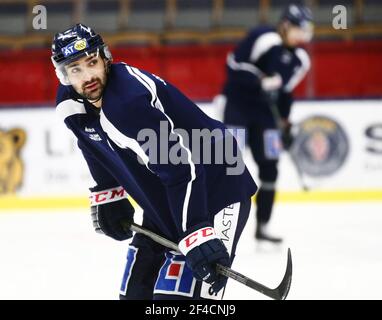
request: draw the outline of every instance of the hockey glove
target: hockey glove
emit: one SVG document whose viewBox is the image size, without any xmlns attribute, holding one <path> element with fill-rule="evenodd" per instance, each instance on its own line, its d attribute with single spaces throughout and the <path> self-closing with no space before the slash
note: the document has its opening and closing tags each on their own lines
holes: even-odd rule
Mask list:
<svg viewBox="0 0 382 320">
<path fill-rule="evenodd" d="M 281 134 L 281 138 L 284 150 L 289 150 L 292 145 L 294 141 L 294 137 L 292 133 L 292 125 L 289 121 L 285 121 L 283 124 L 283 128 Z"/>
<path fill-rule="evenodd" d="M 204 281 L 211 284 L 211 288 L 212 292 L 217 293 L 226 285 L 227 277 L 221 275 L 216 272 L 216 263 L 220 264 L 224 266 L 230 266 L 230 258 L 226 248 L 221 240 L 216 236 L 214 228 L 208 224 L 203 224 L 190 229 L 179 243 L 179 249 L 186 258 L 186 263 L 193 273 L 193 276 L 198 280 Z"/>
<path fill-rule="evenodd" d="M 263 90 L 267 92 L 271 91 L 275 91 L 281 88 L 282 84 L 282 79 L 280 75 L 279 74 L 275 74 L 275 75 L 265 77 L 261 79 L 261 86 Z"/>
<path fill-rule="evenodd" d="M 124 194 L 124 190 L 121 188 L 114 188 L 108 190 L 92 193 L 91 218 L 96 232 L 104 234 L 116 240 L 122 241 L 131 238 L 134 234 L 126 226 L 133 222 L 134 209 Z"/>
</svg>

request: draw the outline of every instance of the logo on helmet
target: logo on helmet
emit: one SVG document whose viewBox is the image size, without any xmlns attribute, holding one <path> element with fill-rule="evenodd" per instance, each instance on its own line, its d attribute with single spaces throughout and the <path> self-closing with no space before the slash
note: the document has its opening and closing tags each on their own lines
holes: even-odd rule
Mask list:
<svg viewBox="0 0 382 320">
<path fill-rule="evenodd" d="M 81 39 L 81 40 L 76 41 L 74 45 L 74 48 L 79 51 L 85 49 L 87 46 L 87 41 L 85 39 Z"/>
<path fill-rule="evenodd" d="M 62 47 L 62 51 L 65 57 L 71 56 L 72 55 L 78 52 L 83 50 L 88 47 L 88 43 L 87 43 L 86 39 L 79 39 L 81 40 L 77 40 L 74 44 L 72 43 L 71 43 L 63 48 Z"/>
</svg>

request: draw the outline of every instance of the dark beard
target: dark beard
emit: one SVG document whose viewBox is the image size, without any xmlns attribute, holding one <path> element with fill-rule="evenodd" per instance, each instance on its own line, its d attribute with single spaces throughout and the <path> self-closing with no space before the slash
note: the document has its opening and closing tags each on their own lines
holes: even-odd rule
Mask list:
<svg viewBox="0 0 382 320">
<path fill-rule="evenodd" d="M 105 85 L 100 78 L 95 78 L 97 79 L 92 79 L 92 80 L 88 82 L 83 85 L 82 95 L 83 97 L 91 102 L 95 102 L 99 100 L 102 97 Z M 99 86 L 99 94 L 96 96 L 91 95 L 93 94 L 88 94 L 85 92 L 86 88 L 84 87 L 90 83 L 94 82 L 96 80 Z"/>
</svg>

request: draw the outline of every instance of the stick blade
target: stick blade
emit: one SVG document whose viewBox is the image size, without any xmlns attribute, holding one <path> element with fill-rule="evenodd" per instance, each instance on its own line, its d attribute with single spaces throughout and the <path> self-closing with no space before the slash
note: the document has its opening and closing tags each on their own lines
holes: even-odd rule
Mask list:
<svg viewBox="0 0 382 320">
<path fill-rule="evenodd" d="M 291 286 L 292 276 L 292 262 L 291 251 L 288 247 L 287 265 L 285 273 L 283 278 L 279 286 L 274 289 L 269 288 L 231 269 L 226 267 L 218 266 L 218 272 L 237 281 L 242 283 L 247 286 L 273 299 L 278 300 L 285 300 L 289 292 Z"/>
<path fill-rule="evenodd" d="M 283 279 L 279 286 L 275 289 L 274 290 L 276 293 L 275 299 L 280 300 L 285 300 L 289 292 L 291 286 L 292 278 L 292 260 L 291 251 L 289 247 L 288 249 L 287 260 L 287 264 L 286 271 L 284 275 Z"/>
</svg>

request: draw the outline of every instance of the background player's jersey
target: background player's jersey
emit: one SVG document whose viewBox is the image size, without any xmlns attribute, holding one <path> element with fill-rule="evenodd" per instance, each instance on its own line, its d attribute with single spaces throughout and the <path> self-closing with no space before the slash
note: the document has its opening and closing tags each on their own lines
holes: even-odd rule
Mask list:
<svg viewBox="0 0 382 320">
<path fill-rule="evenodd" d="M 282 77 L 282 87 L 279 91 L 278 100 L 278 105 L 281 117 L 288 118 L 293 100 L 291 92 L 303 78 L 310 67 L 310 60 L 308 55 L 304 49 L 300 48 L 288 48 L 283 45 L 281 37 L 274 28 L 268 27 L 260 27 L 254 29 L 248 33 L 247 37 L 241 41 L 233 52 L 228 55 L 227 60 L 227 80 L 224 87 L 224 93 L 233 105 L 240 110 L 238 115 L 237 124 L 248 124 L 248 121 L 256 121 L 265 124 L 273 120 L 268 104 L 268 99 L 261 87 L 261 78 L 265 76 L 271 76 L 277 73 Z"/>
<path fill-rule="evenodd" d="M 82 151 L 96 184 L 92 191 L 104 190 L 116 186 L 122 186 L 133 199 L 143 208 L 145 219 L 155 231 L 175 241 L 187 228 L 206 221 L 213 222 L 213 215 L 228 205 L 248 199 L 256 192 L 257 187 L 246 168 L 240 175 L 227 175 L 226 168 L 235 166 L 227 163 L 225 157 L 221 164 L 204 164 L 194 157 L 197 152 L 203 160 L 203 145 L 197 150 L 192 150 L 185 137 L 176 130 L 181 128 L 190 138 L 193 129 L 204 129 L 225 131 L 225 125 L 208 117 L 197 106 L 174 87 L 156 76 L 121 63 L 111 65 L 102 101 L 102 107 L 100 111 L 76 94 L 71 86 L 60 86 L 57 97 L 57 111 L 78 139 L 78 146 Z M 146 140 L 142 136 L 154 133 L 158 139 L 155 150 L 145 147 Z M 183 154 L 182 163 L 174 164 L 170 161 L 168 152 Z M 211 149 L 214 150 L 214 145 L 220 144 L 233 137 L 229 135 L 220 139 L 213 139 Z"/>
</svg>

